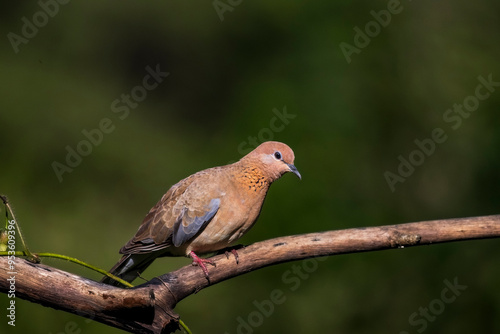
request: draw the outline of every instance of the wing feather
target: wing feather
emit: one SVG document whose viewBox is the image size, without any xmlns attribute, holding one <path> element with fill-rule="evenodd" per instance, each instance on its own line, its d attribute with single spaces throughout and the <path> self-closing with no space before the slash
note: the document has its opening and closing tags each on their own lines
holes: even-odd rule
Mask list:
<svg viewBox="0 0 500 334">
<path fill-rule="evenodd" d="M 171 246 L 178 247 L 184 244 L 205 228 L 220 208 L 220 200 L 218 192 L 212 189 L 202 196 L 201 193 L 200 180 L 209 176 L 208 170 L 194 174 L 187 178 L 182 180 L 170 188 L 169 190 L 151 210 L 144 219 L 136 234 L 126 245 L 121 248 L 120 253 L 125 254 L 143 254 L 155 251 L 165 250 Z M 216 182 L 206 182 L 210 185 L 216 184 Z"/>
<path fill-rule="evenodd" d="M 220 206 L 220 199 L 216 198 L 211 200 L 208 206 L 206 212 L 202 216 L 198 216 L 190 217 L 187 213 L 187 207 L 183 212 L 178 220 L 174 226 L 173 239 L 172 237 L 173 244 L 176 248 L 180 246 L 189 240 L 197 234 L 201 230 L 206 226 L 218 211 Z"/>
</svg>

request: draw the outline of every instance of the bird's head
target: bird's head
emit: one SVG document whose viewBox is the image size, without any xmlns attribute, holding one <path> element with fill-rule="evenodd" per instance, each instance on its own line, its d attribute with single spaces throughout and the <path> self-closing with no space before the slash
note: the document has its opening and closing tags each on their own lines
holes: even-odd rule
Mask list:
<svg viewBox="0 0 500 334">
<path fill-rule="evenodd" d="M 241 159 L 244 160 L 250 160 L 257 161 L 263 170 L 272 181 L 277 179 L 287 172 L 291 172 L 301 179 L 301 175 L 293 163 L 294 163 L 294 153 L 290 147 L 284 143 L 273 141 L 269 141 L 261 144 L 251 152 Z"/>
</svg>

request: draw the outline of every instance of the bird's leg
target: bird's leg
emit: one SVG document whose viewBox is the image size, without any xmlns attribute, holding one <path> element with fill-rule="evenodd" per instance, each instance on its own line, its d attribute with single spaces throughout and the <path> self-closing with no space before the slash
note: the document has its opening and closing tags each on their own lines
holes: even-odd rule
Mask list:
<svg viewBox="0 0 500 334">
<path fill-rule="evenodd" d="M 193 263 L 191 264 L 200 266 L 204 273 L 208 281 L 209 279 L 209 275 L 207 267 L 206 268 L 205 263 L 212 264 L 210 265 L 216 266 L 215 262 L 209 259 L 205 259 L 198 257 L 192 250 L 189 254 L 190 258 L 191 257 L 193 261 Z"/>
</svg>

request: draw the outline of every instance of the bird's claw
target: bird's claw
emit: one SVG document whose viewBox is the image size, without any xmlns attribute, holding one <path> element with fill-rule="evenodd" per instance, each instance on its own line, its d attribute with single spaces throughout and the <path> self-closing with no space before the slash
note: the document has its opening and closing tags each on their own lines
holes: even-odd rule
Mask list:
<svg viewBox="0 0 500 334">
<path fill-rule="evenodd" d="M 236 249 L 231 249 L 231 252 L 234 256 L 237 264 L 239 264 L 239 257 L 238 253 Z M 227 257 L 228 261 L 230 256 L 229 251 L 225 251 L 226 259 Z"/>
<path fill-rule="evenodd" d="M 200 267 L 203 271 L 208 281 L 210 281 L 209 276 L 208 270 L 205 264 L 206 263 L 213 265 L 214 267 L 216 266 L 215 262 L 209 259 L 205 259 L 198 257 L 192 250 L 189 255 L 192 259 L 193 260 L 192 265 L 196 265 Z"/>
</svg>

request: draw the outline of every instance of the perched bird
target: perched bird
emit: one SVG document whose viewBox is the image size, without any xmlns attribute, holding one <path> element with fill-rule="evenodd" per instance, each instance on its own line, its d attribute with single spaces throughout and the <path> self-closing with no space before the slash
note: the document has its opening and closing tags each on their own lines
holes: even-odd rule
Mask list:
<svg viewBox="0 0 500 334">
<path fill-rule="evenodd" d="M 158 257 L 167 256 L 190 256 L 195 264 L 199 265 L 209 280 L 209 275 L 205 263 L 214 264 L 210 259 L 199 258 L 197 254 L 211 253 L 228 247 L 245 234 L 255 223 L 259 215 L 265 198 L 270 185 L 284 174 L 290 171 L 300 178 L 301 176 L 294 164 L 294 154 L 290 147 L 280 142 L 269 141 L 263 143 L 237 162 L 227 165 L 203 170 L 192 175 L 173 185 L 155 206 L 149 211 L 135 235 L 120 251 L 123 257 L 109 272 L 131 283 Z M 118 282 L 106 276 L 102 282 L 119 286 Z M 237 253 L 233 251 L 237 260 Z"/>
</svg>

